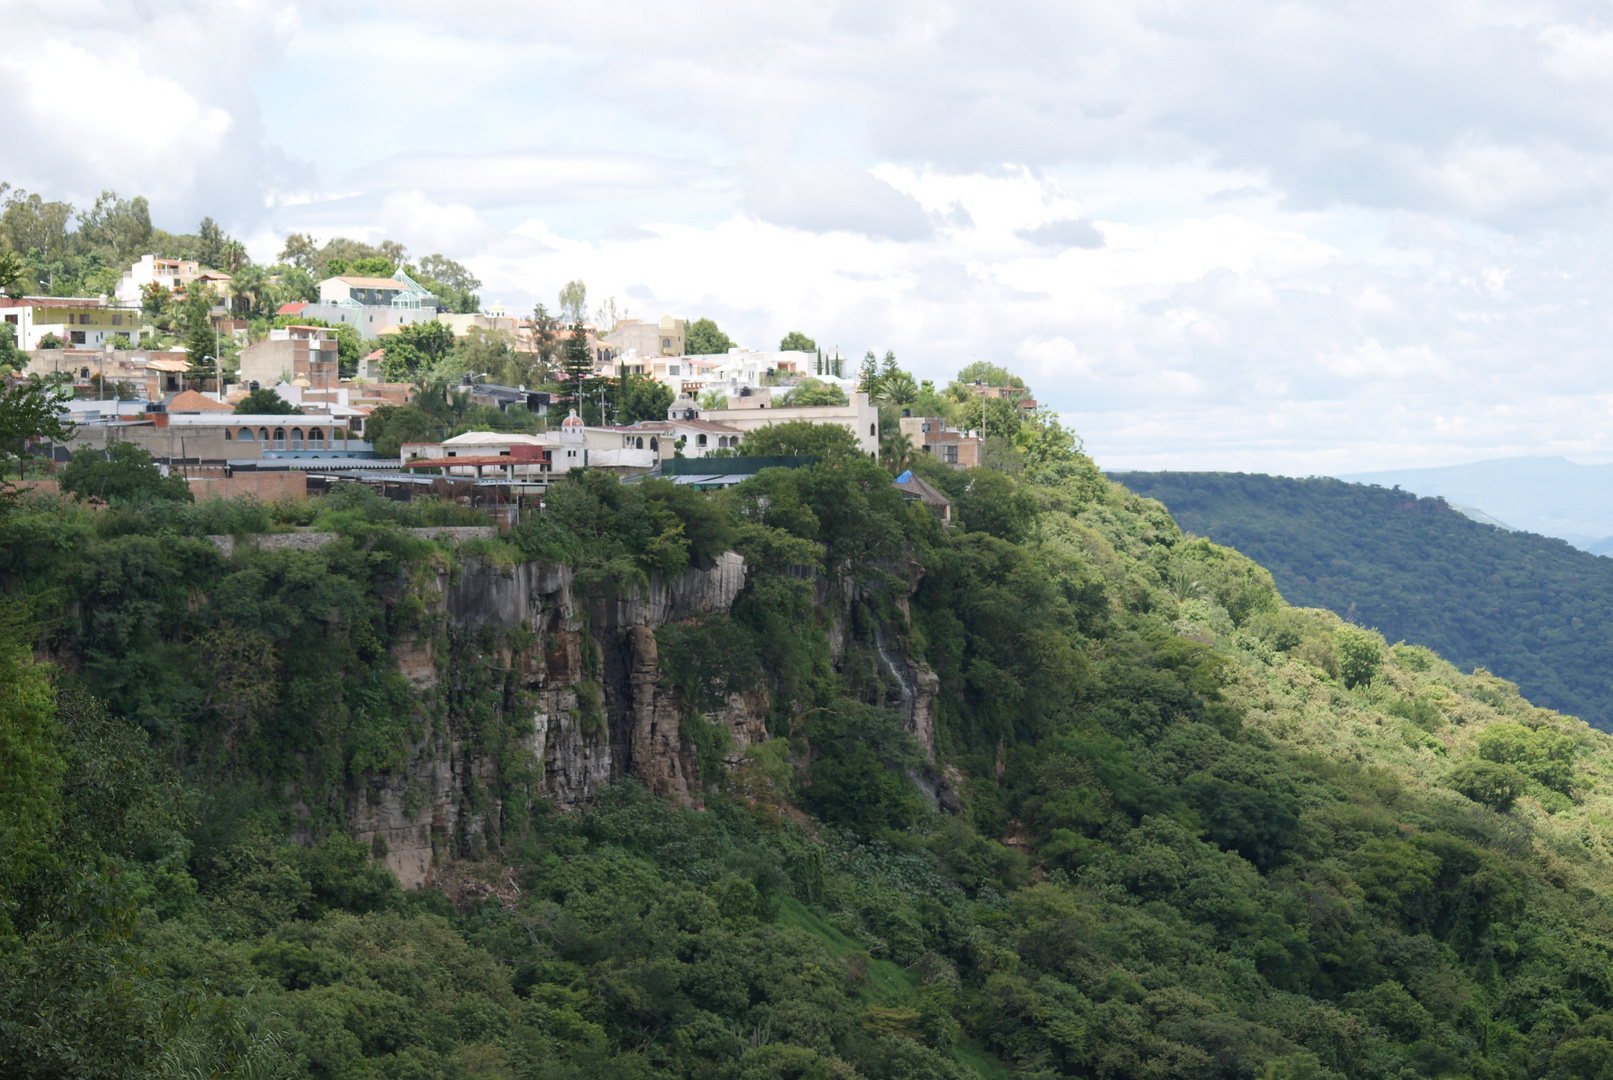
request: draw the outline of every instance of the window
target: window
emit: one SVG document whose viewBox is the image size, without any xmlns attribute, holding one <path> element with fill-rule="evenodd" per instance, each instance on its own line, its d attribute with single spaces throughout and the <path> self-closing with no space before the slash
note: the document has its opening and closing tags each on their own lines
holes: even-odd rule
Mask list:
<svg viewBox="0 0 1613 1080">
<path fill-rule="evenodd" d="M 114 313 L 111 318 L 112 325 L 117 326 L 122 326 L 122 315 L 118 313 Z"/>
<path fill-rule="evenodd" d="M 303 431 L 299 428 L 292 428 L 290 436 L 290 444 L 289 448 L 292 450 L 303 450 Z"/>
<path fill-rule="evenodd" d="M 286 449 L 286 433 L 284 428 L 278 428 L 274 430 L 272 448 L 277 451 Z"/>
<path fill-rule="evenodd" d="M 226 441 L 232 441 L 233 436 L 229 429 L 224 429 L 224 437 Z"/>
<path fill-rule="evenodd" d="M 870 426 L 869 435 L 872 437 L 877 435 L 876 425 L 872 424 Z"/>
<path fill-rule="evenodd" d="M 949 444 L 944 447 L 944 458 L 947 463 L 955 465 L 958 461 L 958 446 L 955 444 Z"/>
<path fill-rule="evenodd" d="M 697 446 L 703 447 L 707 445 L 707 435 L 702 433 L 697 436 Z"/>
<path fill-rule="evenodd" d="M 649 446 L 650 450 L 658 452 L 659 450 L 658 439 L 654 437 L 651 437 Z"/>
<path fill-rule="evenodd" d="M 308 430 L 307 441 L 308 449 L 318 450 L 324 448 L 324 435 L 321 429 L 316 428 L 312 428 Z"/>
<path fill-rule="evenodd" d="M 15 314 L 9 314 L 5 316 L 5 322 L 15 325 L 18 323 L 18 316 Z"/>
<path fill-rule="evenodd" d="M 638 437 L 636 441 L 636 449 L 644 449 L 644 441 L 642 437 Z"/>
<path fill-rule="evenodd" d="M 254 441 L 254 437 L 253 434 L 249 428 L 242 428 L 237 437 L 237 441 Z"/>
<path fill-rule="evenodd" d="M 670 338 L 662 338 L 661 344 L 663 348 L 671 348 L 672 343 Z"/>
<path fill-rule="evenodd" d="M 260 428 L 258 434 L 258 440 L 264 442 L 269 442 L 269 437 L 268 432 L 266 428 Z"/>
<path fill-rule="evenodd" d="M 86 341 L 86 331 L 70 331 L 70 339 L 73 344 L 84 344 Z"/>
</svg>

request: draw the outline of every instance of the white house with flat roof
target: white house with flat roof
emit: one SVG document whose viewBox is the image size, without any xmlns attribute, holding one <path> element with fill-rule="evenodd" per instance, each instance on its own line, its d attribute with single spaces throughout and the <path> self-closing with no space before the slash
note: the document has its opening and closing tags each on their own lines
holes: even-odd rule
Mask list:
<svg viewBox="0 0 1613 1080">
<path fill-rule="evenodd" d="M 334 325 L 343 323 L 353 326 L 364 339 L 373 339 L 386 328 L 435 321 L 438 316 L 438 298 L 399 270 L 392 278 L 377 278 L 347 275 L 328 278 L 320 283 L 320 300 L 303 307 L 298 316 L 305 320 L 320 320 Z"/>
</svg>

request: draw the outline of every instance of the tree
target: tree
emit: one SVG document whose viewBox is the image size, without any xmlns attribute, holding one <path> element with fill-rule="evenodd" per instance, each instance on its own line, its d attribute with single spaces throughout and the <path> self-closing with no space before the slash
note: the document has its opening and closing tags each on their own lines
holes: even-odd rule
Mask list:
<svg viewBox="0 0 1613 1080">
<path fill-rule="evenodd" d="M 688 326 L 685 337 L 685 347 L 687 355 L 701 355 L 722 354 L 734 347 L 734 342 L 718 328 L 717 324 L 709 318 L 699 318 Z"/>
<path fill-rule="evenodd" d="M 14 326 L 9 323 L 0 323 L 0 370 L 6 371 L 19 369 L 25 365 L 28 358 L 26 354 L 16 348 Z"/>
<path fill-rule="evenodd" d="M 236 405 L 233 413 L 243 415 L 283 415 L 300 414 L 302 410 L 294 404 L 282 397 L 271 388 L 262 387 L 252 391 Z"/>
<path fill-rule="evenodd" d="M 26 294 L 29 274 L 21 259 L 9 249 L 0 248 L 0 292 L 13 299 L 19 298 Z"/>
<path fill-rule="evenodd" d="M 383 373 L 389 380 L 402 381 L 428 372 L 454 349 L 455 341 L 452 329 L 447 324 L 434 321 L 402 326 L 398 334 L 389 336 L 384 346 Z"/>
<path fill-rule="evenodd" d="M 741 454 L 757 456 L 812 456 L 820 463 L 831 463 L 851 456 L 862 457 L 861 447 L 855 435 L 848 429 L 837 424 L 817 424 L 803 420 L 769 425 L 749 432 L 742 438 Z"/>
<path fill-rule="evenodd" d="M 665 420 L 675 398 L 673 390 L 668 386 L 658 381 L 637 376 L 625 375 L 621 380 L 618 392 L 618 407 L 616 419 L 618 423 L 629 424 L 642 420 Z"/>
<path fill-rule="evenodd" d="M 549 369 L 561 347 L 559 339 L 560 320 L 548 311 L 541 302 L 535 305 L 533 313 L 534 343 L 538 355 L 539 377 L 546 379 L 549 374 Z"/>
<path fill-rule="evenodd" d="M 586 285 L 580 280 L 569 281 L 559 292 L 559 314 L 564 321 L 574 324 L 585 322 L 587 315 Z"/>
<path fill-rule="evenodd" d="M 432 254 L 421 259 L 416 270 L 409 274 L 438 297 L 441 310 L 456 313 L 471 313 L 479 310 L 479 299 L 475 291 L 482 283 L 463 265 L 440 254 Z"/>
<path fill-rule="evenodd" d="M 351 271 L 354 275 L 367 277 L 388 278 L 392 277 L 397 271 L 396 265 L 390 260 L 380 256 L 354 259 L 351 266 Z"/>
<path fill-rule="evenodd" d="M 815 352 L 816 348 L 816 342 L 799 331 L 789 331 L 781 341 L 779 347 L 780 351 L 792 351 Z"/>
<path fill-rule="evenodd" d="M 54 332 L 48 332 L 42 335 L 37 344 L 37 349 L 64 349 L 64 343 L 61 337 Z"/>
<path fill-rule="evenodd" d="M 877 403 L 901 407 L 912 405 L 919 397 L 919 389 L 911 374 L 898 370 L 893 372 L 881 374 L 874 397 Z"/>
<path fill-rule="evenodd" d="M 726 392 L 718 388 L 713 388 L 702 393 L 699 399 L 699 407 L 705 411 L 727 410 L 728 405 L 728 398 Z"/>
<path fill-rule="evenodd" d="M 781 403 L 789 407 L 840 406 L 848 404 L 848 400 L 843 390 L 838 385 L 807 377 L 786 395 Z"/>
<path fill-rule="evenodd" d="M 215 376 L 217 370 L 215 366 L 218 337 L 218 333 L 211 325 L 204 308 L 201 313 L 192 312 L 186 336 L 187 376 L 192 379 L 204 379 Z"/>
<path fill-rule="evenodd" d="M 383 405 L 373 411 L 366 424 L 366 435 L 379 458 L 398 459 L 403 442 L 427 442 L 437 428 L 434 421 L 424 410 L 414 405 L 401 406 Z"/>
<path fill-rule="evenodd" d="M 106 501 L 148 499 L 191 502 L 194 498 L 184 476 L 174 471 L 165 477 L 146 449 L 129 442 L 115 442 L 104 451 L 88 447 L 76 449 L 69 462 L 57 475 L 62 491 L 84 498 L 93 497 Z"/>
<path fill-rule="evenodd" d="M 287 237 L 279 256 L 281 262 L 295 268 L 307 271 L 312 271 L 320 247 L 310 234 L 291 234 Z"/>
<path fill-rule="evenodd" d="M 73 438 L 76 428 L 66 417 L 62 405 L 72 397 L 67 387 L 48 384 L 37 376 L 31 376 L 28 381 L 0 391 L 0 448 L 18 454 L 19 474 L 30 443 L 41 439 L 62 443 Z"/>
<path fill-rule="evenodd" d="M 91 210 L 80 218 L 78 233 L 81 241 L 94 248 L 105 250 L 119 267 L 133 261 L 150 248 L 154 234 L 147 199 L 138 196 L 129 200 L 121 199 L 114 191 L 106 190 L 101 193 Z"/>
<path fill-rule="evenodd" d="M 594 373 L 593 356 L 588 344 L 585 326 L 581 321 L 574 321 L 571 333 L 566 342 L 563 360 L 563 372 L 567 379 L 569 392 L 574 403 L 579 401 L 581 396 L 587 392 Z"/>
<path fill-rule="evenodd" d="M 860 367 L 857 384 L 857 391 L 871 395 L 875 394 L 878 387 L 879 377 L 878 362 L 874 353 L 872 349 L 866 352 Z"/>
<path fill-rule="evenodd" d="M 228 238 L 221 228 L 209 217 L 204 217 L 198 226 L 197 243 L 193 252 L 195 259 L 205 268 L 221 269 L 224 264 Z"/>
</svg>

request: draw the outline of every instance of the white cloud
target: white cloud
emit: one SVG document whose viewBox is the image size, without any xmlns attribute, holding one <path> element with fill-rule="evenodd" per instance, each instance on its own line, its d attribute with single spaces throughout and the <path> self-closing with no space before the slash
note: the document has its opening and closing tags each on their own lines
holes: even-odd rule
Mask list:
<svg viewBox="0 0 1613 1080">
<path fill-rule="evenodd" d="M 1005 0 L 997 5 L 665 4 L 399 0 L 382 11 L 355 5 L 179 0 L 156 6 L 67 0 L 6 7 L 8 38 L 35 43 L 0 57 L 0 179 L 84 203 L 105 187 L 151 196 L 160 225 L 188 229 L 205 212 L 249 238 L 254 256 L 272 257 L 285 231 L 397 240 L 465 260 L 509 308 L 544 299 L 573 277 L 648 314 L 713 315 L 739 340 L 763 346 L 798 328 L 853 355 L 892 348 L 923 377 L 943 378 L 973 357 L 1017 365 L 1107 463 L 1329 471 L 1527 450 L 1613 457 L 1604 296 L 1612 285 L 1613 41 L 1597 8 L 1572 1 L 1336 5 L 1242 0 L 1216 5 Z"/>
</svg>

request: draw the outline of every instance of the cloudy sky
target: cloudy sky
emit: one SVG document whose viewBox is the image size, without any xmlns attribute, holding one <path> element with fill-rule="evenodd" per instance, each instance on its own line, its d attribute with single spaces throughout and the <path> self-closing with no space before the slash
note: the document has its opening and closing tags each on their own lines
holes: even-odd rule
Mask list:
<svg viewBox="0 0 1613 1080">
<path fill-rule="evenodd" d="M 636 316 L 711 316 L 742 344 L 769 348 L 794 328 L 852 355 L 890 348 L 919 376 L 940 379 L 976 357 L 1011 366 L 1075 426 L 1102 465 L 1326 473 L 1538 453 L 1612 462 L 1613 16 L 1605 5 L 1540 2 L 1383 3 L 815 2 L 385 3 L 166 0 L 160 4 L 0 1 L 10 47 L 0 58 L 0 180 L 85 204 L 103 187 L 150 198 L 159 225 L 187 230 L 209 213 L 269 260 L 288 231 L 402 240 L 416 256 L 439 251 L 468 263 L 484 281 L 483 300 L 526 310 L 574 277 Z"/>
</svg>

